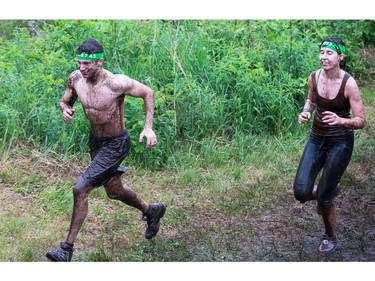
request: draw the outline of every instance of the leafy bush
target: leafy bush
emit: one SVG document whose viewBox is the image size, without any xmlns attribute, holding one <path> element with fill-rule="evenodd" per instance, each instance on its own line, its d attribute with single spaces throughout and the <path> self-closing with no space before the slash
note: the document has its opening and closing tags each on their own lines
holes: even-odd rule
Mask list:
<svg viewBox="0 0 375 281">
<path fill-rule="evenodd" d="M 373 21 L 357 21 L 261 20 L 183 20 L 179 21 L 105 20 L 56 20 L 51 21 L 19 21 L 19 26 L 10 34 L 10 26 L 17 26 L 17 22 L 0 21 L 0 25 L 6 27 L 1 35 L 5 39 L 0 42 L 0 78 L 2 85 L 0 92 L 0 137 L 6 144 L 11 138 L 32 141 L 36 146 L 67 153 L 87 152 L 88 124 L 78 103 L 74 122 L 70 125 L 63 124 L 58 104 L 65 89 L 67 77 L 76 67 L 74 59 L 75 48 L 87 38 L 96 38 L 105 48 L 105 68 L 115 73 L 123 73 L 151 87 L 156 92 L 154 128 L 160 144 L 151 151 L 147 151 L 136 142 L 143 127 L 144 114 L 142 100 L 126 98 L 126 126 L 131 134 L 134 149 L 129 157 L 141 165 L 153 167 L 162 167 L 184 143 L 213 138 L 235 141 L 243 136 L 264 134 L 285 136 L 298 133 L 299 129 L 295 120 L 305 100 L 308 74 L 319 66 L 318 57 L 319 42 L 326 36 L 341 36 L 348 45 L 348 67 L 354 76 L 359 78 L 366 67 L 359 54 L 359 50 L 367 44 L 373 44 Z"/>
</svg>

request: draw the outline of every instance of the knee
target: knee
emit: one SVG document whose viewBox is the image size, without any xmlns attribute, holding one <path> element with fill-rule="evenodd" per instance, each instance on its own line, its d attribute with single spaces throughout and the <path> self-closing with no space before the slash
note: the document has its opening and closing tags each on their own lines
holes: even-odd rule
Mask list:
<svg viewBox="0 0 375 281">
<path fill-rule="evenodd" d="M 308 188 L 304 185 L 294 185 L 294 195 L 295 199 L 299 201 L 300 203 L 304 203 L 308 201 L 310 199 L 311 195 L 308 191 L 307 193 Z"/>
<path fill-rule="evenodd" d="M 74 197 L 81 197 L 87 195 L 87 192 L 90 186 L 88 183 L 87 184 L 81 177 L 77 182 L 73 188 L 73 193 Z"/>
<path fill-rule="evenodd" d="M 119 199 L 120 196 L 119 196 L 118 192 L 117 192 L 112 189 L 110 189 L 106 188 L 106 193 L 108 198 L 112 200 L 116 200 Z"/>
<path fill-rule="evenodd" d="M 112 178 L 108 183 L 104 185 L 108 198 L 112 200 L 120 200 L 122 196 L 122 189 L 123 189 L 120 179 L 119 181 L 119 177 L 114 177 L 116 178 Z"/>
<path fill-rule="evenodd" d="M 331 208 L 332 207 L 335 205 L 335 201 L 340 191 L 340 187 L 341 186 L 337 185 L 333 188 L 326 188 L 323 193 L 318 194 L 317 200 L 319 206 L 322 210 Z"/>
</svg>

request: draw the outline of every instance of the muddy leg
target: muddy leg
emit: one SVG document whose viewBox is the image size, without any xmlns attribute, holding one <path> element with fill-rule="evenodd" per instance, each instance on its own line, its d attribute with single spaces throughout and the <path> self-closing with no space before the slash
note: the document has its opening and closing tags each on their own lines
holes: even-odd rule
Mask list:
<svg viewBox="0 0 375 281">
<path fill-rule="evenodd" d="M 90 193 L 94 188 L 90 185 L 81 178 L 77 183 L 73 189 L 74 200 L 74 204 L 70 227 L 67 239 L 66 241 L 73 244 L 84 221 L 87 215 L 88 209 L 88 197 Z"/>
<path fill-rule="evenodd" d="M 122 202 L 139 210 L 143 213 L 146 213 L 148 209 L 148 204 L 139 197 L 134 191 L 127 187 L 122 184 L 120 175 L 116 175 L 104 186 L 108 197 L 111 199 L 119 200 Z"/>
<path fill-rule="evenodd" d="M 325 228 L 325 234 L 330 237 L 336 237 L 336 208 L 334 205 L 333 207 L 323 210 L 322 211 L 322 216 Z"/>
</svg>

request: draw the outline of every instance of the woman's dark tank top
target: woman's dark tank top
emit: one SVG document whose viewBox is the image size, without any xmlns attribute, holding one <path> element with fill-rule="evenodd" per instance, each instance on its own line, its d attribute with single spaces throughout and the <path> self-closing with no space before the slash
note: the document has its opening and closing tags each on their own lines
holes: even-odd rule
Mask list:
<svg viewBox="0 0 375 281">
<path fill-rule="evenodd" d="M 315 77 L 315 72 L 313 72 L 311 78 L 312 76 L 313 88 L 313 101 L 316 105 L 316 111 L 311 129 L 311 134 L 318 136 L 330 136 L 334 137 L 338 136 L 342 136 L 352 132 L 353 130 L 342 125 L 329 125 L 321 120 L 325 116 L 321 113 L 325 111 L 330 111 L 336 113 L 339 117 L 344 118 L 350 118 L 350 104 L 349 99 L 345 98 L 345 88 L 347 80 L 351 77 L 349 73 L 346 72 L 344 76 L 338 93 L 335 98 L 331 99 L 327 99 L 319 95 L 318 92 L 317 85 Z"/>
</svg>

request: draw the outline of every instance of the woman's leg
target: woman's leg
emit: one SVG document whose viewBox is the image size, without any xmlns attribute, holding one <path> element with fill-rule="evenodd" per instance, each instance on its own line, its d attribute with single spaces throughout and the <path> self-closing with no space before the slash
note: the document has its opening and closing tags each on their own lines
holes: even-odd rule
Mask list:
<svg viewBox="0 0 375 281">
<path fill-rule="evenodd" d="M 316 178 L 318 174 L 322 168 L 324 163 L 325 157 L 321 150 L 321 146 L 322 140 L 311 137 L 307 143 L 302 156 L 296 175 L 294 182 L 294 195 L 296 199 L 302 203 L 305 203 L 306 201 L 313 200 L 316 198 L 313 194 L 314 185 Z"/>
<path fill-rule="evenodd" d="M 322 243 L 319 247 L 319 251 L 322 253 L 327 253 L 331 252 L 335 249 L 337 244 L 336 237 L 336 208 L 334 205 L 334 200 L 337 196 L 339 192 L 339 182 L 350 161 L 353 148 L 353 138 L 349 136 L 340 141 L 334 141 L 330 142 L 330 147 L 327 152 L 327 157 L 319 184 L 317 197 L 318 203 L 318 207 L 321 211 L 323 221 L 325 228 L 325 234 Z"/>
</svg>

